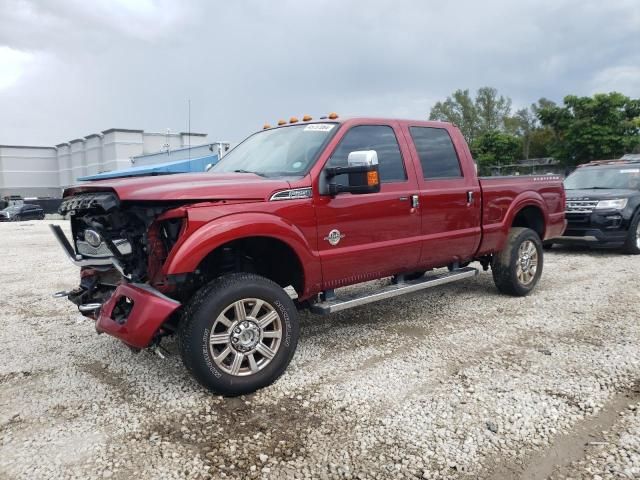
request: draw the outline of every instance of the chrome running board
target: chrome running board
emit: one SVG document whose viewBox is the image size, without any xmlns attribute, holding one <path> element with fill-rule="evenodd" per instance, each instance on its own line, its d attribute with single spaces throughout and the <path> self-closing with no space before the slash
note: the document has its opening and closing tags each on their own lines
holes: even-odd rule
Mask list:
<svg viewBox="0 0 640 480">
<path fill-rule="evenodd" d="M 374 292 L 363 295 L 341 298 L 336 297 L 311 305 L 311 312 L 318 314 L 328 314 L 405 294 L 414 292 L 441 285 L 476 276 L 478 274 L 478 270 L 472 267 L 465 267 L 450 272 L 434 275 L 424 277 L 417 280 L 386 286 Z"/>
</svg>

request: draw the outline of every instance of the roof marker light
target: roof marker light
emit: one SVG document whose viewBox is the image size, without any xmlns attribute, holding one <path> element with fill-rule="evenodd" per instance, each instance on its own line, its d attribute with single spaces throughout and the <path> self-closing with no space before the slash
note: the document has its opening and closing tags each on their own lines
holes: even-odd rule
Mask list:
<svg viewBox="0 0 640 480">
<path fill-rule="evenodd" d="M 309 115 L 304 115 L 302 121 L 308 121 L 312 120 L 312 117 Z"/>
<path fill-rule="evenodd" d="M 338 114 L 334 112 L 331 112 L 328 117 L 328 118 L 333 120 L 338 118 Z"/>
<path fill-rule="evenodd" d="M 265 130 L 271 128 L 271 125 L 267 124 L 264 124 L 263 129 Z"/>
<path fill-rule="evenodd" d="M 281 126 L 286 124 L 287 122 L 284 120 L 282 119 L 278 121 L 278 125 Z"/>
<path fill-rule="evenodd" d="M 296 117 L 291 117 L 289 123 L 296 123 L 298 122 L 298 118 Z"/>
</svg>

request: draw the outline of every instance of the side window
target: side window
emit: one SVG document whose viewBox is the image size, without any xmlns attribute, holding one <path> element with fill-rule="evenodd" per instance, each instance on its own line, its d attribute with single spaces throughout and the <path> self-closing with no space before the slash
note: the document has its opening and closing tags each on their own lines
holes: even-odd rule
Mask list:
<svg viewBox="0 0 640 480">
<path fill-rule="evenodd" d="M 399 146 L 394 131 L 390 126 L 368 125 L 362 125 L 351 128 L 345 135 L 329 160 L 328 166 L 346 166 L 349 153 L 354 151 L 367 150 L 376 150 L 378 158 L 380 178 L 382 183 L 405 181 L 407 177 Z M 345 180 L 338 178 L 339 183 Z"/>
<path fill-rule="evenodd" d="M 441 128 L 417 127 L 410 127 L 410 133 L 419 156 L 424 176 L 425 179 L 444 178 L 453 178 L 462 176 L 459 160 L 451 139 L 447 131 Z"/>
</svg>

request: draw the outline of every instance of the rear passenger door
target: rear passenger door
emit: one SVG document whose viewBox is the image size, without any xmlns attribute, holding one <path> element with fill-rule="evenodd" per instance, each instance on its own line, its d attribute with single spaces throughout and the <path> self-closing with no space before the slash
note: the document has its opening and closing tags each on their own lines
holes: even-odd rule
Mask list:
<svg viewBox="0 0 640 480">
<path fill-rule="evenodd" d="M 461 262 L 471 259 L 477 250 L 481 237 L 481 193 L 474 164 L 467 147 L 459 134 L 450 127 L 433 127 L 419 125 L 407 125 L 404 131 L 415 161 L 420 192 L 421 232 L 423 244 L 420 264 L 430 267 L 443 266 L 455 261 Z"/>
</svg>

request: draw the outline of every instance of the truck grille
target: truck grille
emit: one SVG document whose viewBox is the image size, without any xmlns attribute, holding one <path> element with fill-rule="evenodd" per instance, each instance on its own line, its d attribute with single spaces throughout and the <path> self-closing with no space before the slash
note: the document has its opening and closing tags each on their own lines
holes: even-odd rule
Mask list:
<svg viewBox="0 0 640 480">
<path fill-rule="evenodd" d="M 597 200 L 566 200 L 566 212 L 567 214 L 576 213 L 590 214 L 595 208 L 598 202 Z"/>
</svg>

